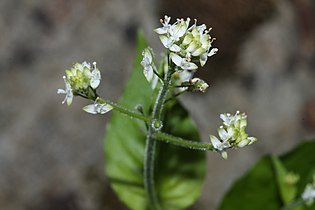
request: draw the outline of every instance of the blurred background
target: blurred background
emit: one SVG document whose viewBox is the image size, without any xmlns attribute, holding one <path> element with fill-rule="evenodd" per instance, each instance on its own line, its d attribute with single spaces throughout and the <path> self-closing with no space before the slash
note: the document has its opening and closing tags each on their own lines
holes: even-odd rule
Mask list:
<svg viewBox="0 0 315 210">
<path fill-rule="evenodd" d="M 224 161 L 218 154 L 208 153 L 208 172 L 202 196 L 191 209 L 215 209 L 222 197 L 233 181 L 243 174 L 255 161 L 265 154 L 283 154 L 305 139 L 315 137 L 315 2 L 311 0 L 196 0 L 192 1 L 172 0 L 43 0 L 1 0 L 0 5 L 0 191 L 0 210 L 126 210 L 112 191 L 104 174 L 103 138 L 105 125 L 111 115 L 93 116 L 83 112 L 81 108 L 86 105 L 86 101 L 75 98 L 72 106 L 60 105 L 64 97 L 56 94 L 56 89 L 65 87 L 62 78 L 65 69 L 70 67 L 75 62 L 96 61 L 103 77 L 100 89 L 102 95 L 114 101 L 118 100 L 120 95 L 132 69 L 132 62 L 135 55 L 135 39 L 137 29 L 142 28 L 155 52 L 163 49 L 157 35 L 151 30 L 159 26 L 159 19 L 166 14 L 173 17 L 186 17 L 197 18 L 200 23 L 205 23 L 213 28 L 211 35 L 217 38 L 213 45 L 219 48 L 219 53 L 210 59 L 205 67 L 197 74 L 211 85 L 206 94 L 190 94 L 180 98 L 188 106 L 201 131 L 204 140 L 208 142 L 208 133 L 215 132 L 220 123 L 219 114 L 223 112 L 234 112 L 238 109 L 248 114 L 248 133 L 256 137 L 260 140 L 250 147 L 230 152 L 228 161 Z"/>
</svg>

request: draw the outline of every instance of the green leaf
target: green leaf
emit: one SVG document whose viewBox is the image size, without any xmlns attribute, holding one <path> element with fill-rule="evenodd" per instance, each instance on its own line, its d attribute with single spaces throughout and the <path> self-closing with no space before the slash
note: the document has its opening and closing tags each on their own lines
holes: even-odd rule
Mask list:
<svg viewBox="0 0 315 210">
<path fill-rule="evenodd" d="M 277 173 L 275 170 L 271 157 L 265 157 L 257 162 L 251 170 L 234 183 L 232 187 L 223 199 L 219 209 L 222 210 L 232 210 L 236 209 L 249 210 L 279 210 L 284 205 L 281 199 L 281 194 L 280 196 L 277 180 Z M 280 157 L 280 159 L 284 166 L 288 171 L 292 171 L 300 176 L 300 180 L 297 184 L 298 196 L 303 192 L 306 185 L 308 183 L 312 180 L 312 175 L 315 169 L 315 142 L 313 141 L 303 143 L 290 152 Z M 305 209 L 315 209 L 315 204 L 314 206 Z"/>
<path fill-rule="evenodd" d="M 143 166 L 145 150 L 146 132 L 146 128 L 144 123 L 138 120 L 113 112 L 110 122 L 107 124 L 105 144 L 106 172 L 113 188 L 121 201 L 127 205 L 130 209 L 139 210 L 145 210 L 149 209 L 149 205 L 144 188 L 143 177 Z M 155 172 L 155 180 L 157 192 L 161 205 L 164 210 L 171 210 L 184 209 L 193 203 L 199 197 L 205 174 L 205 156 L 204 152 L 191 150 L 177 147 L 166 143 L 158 142 Z M 146 113 L 149 113 L 152 99 L 155 94 L 143 75 L 140 63 L 142 58 L 141 52 L 147 45 L 142 33 L 138 37 L 138 46 L 134 69 L 130 79 L 120 100 L 120 104 L 132 110 L 138 104 L 142 104 Z M 178 103 L 174 103 L 169 107 L 171 110 L 165 113 L 164 118 L 166 122 L 162 131 L 170 131 L 172 134 L 199 140 L 198 132 L 195 125 L 183 107 Z M 172 117 L 169 112 L 173 112 Z"/>
<path fill-rule="evenodd" d="M 205 152 L 199 151 L 191 150 L 162 142 L 159 142 L 157 170 L 157 186 L 158 194 L 162 202 L 162 209 L 184 209 L 193 203 L 200 195 L 205 175 Z M 196 126 L 192 119 L 189 117 L 188 113 L 179 102 L 176 102 L 169 107 L 165 117 L 165 124 L 163 128 L 165 132 L 188 139 L 196 140 L 200 139 Z"/>
</svg>

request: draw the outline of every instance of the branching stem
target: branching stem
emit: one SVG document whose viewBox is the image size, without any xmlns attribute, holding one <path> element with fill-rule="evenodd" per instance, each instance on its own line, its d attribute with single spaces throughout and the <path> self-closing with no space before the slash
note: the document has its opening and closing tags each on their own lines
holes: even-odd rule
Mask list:
<svg viewBox="0 0 315 210">
<path fill-rule="evenodd" d="M 213 150 L 213 147 L 211 143 L 205 143 L 189 140 L 178 137 L 165 133 L 158 131 L 160 132 L 155 132 L 151 137 L 157 140 L 162 141 L 173 144 L 183 147 L 196 150 Z"/>
<path fill-rule="evenodd" d="M 150 202 L 150 206 L 152 210 L 159 210 L 161 209 L 156 192 L 155 188 L 154 177 L 155 155 L 156 145 L 156 141 L 153 137 L 154 133 L 156 133 L 158 129 L 157 127 L 162 128 L 158 125 L 156 123 L 161 125 L 160 122 L 164 104 L 168 92 L 171 79 L 171 72 L 169 72 L 165 79 L 157 97 L 152 113 L 152 119 L 151 124 L 148 126 L 145 153 L 144 168 L 144 183 L 145 189 L 147 193 L 149 202 Z"/>
</svg>

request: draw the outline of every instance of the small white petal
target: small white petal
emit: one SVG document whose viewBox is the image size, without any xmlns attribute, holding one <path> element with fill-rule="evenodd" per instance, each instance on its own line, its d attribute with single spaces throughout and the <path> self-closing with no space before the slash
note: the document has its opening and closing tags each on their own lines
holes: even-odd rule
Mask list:
<svg viewBox="0 0 315 210">
<path fill-rule="evenodd" d="M 209 43 L 210 36 L 207 34 L 202 34 L 200 37 L 200 42 L 203 44 L 209 44 L 210 42 Z"/>
<path fill-rule="evenodd" d="M 162 35 L 168 33 L 168 29 L 164 27 L 160 27 L 162 28 L 158 28 L 154 30 L 154 31 L 160 35 Z"/>
<path fill-rule="evenodd" d="M 250 145 L 258 140 L 256 139 L 258 138 L 253 137 L 249 137 L 247 138 L 249 141 L 248 145 Z"/>
<path fill-rule="evenodd" d="M 164 25 L 168 25 L 171 19 L 172 18 L 166 15 L 164 17 Z"/>
<path fill-rule="evenodd" d="M 208 57 L 207 53 L 203 53 L 205 54 L 201 54 L 200 57 L 200 65 L 203 66 L 204 66 L 208 58 Z"/>
<path fill-rule="evenodd" d="M 65 90 L 61 89 L 59 89 L 57 90 L 57 94 L 64 94 L 66 95 L 63 101 L 62 102 L 63 105 L 66 101 L 67 103 L 67 105 L 70 106 L 72 102 L 73 98 L 73 94 L 71 86 L 69 82 L 67 81 L 66 76 L 63 76 L 63 77 L 65 84 L 66 88 Z"/>
<path fill-rule="evenodd" d="M 71 94 L 66 96 L 67 101 L 67 105 L 70 106 L 72 104 L 73 96 L 72 91 Z"/>
<path fill-rule="evenodd" d="M 104 114 L 113 109 L 113 107 L 107 104 L 103 104 L 95 103 L 96 104 L 91 104 L 84 107 L 83 106 L 83 110 L 87 112 L 87 113 L 94 114 Z"/>
<path fill-rule="evenodd" d="M 183 45 L 187 45 L 191 43 L 193 39 L 192 35 L 191 34 L 187 34 L 189 35 L 186 35 L 182 43 Z"/>
<path fill-rule="evenodd" d="M 180 52 L 181 50 L 181 49 L 178 45 L 175 44 L 171 45 L 171 47 L 169 49 L 174 52 Z"/>
<path fill-rule="evenodd" d="M 66 91 L 62 89 L 58 89 L 57 92 L 57 94 L 65 94 L 66 92 Z"/>
<path fill-rule="evenodd" d="M 224 141 L 225 142 L 227 141 L 232 137 L 233 133 L 229 132 L 228 132 L 222 127 L 221 126 L 218 130 L 218 133 L 220 137 L 220 139 Z"/>
<path fill-rule="evenodd" d="M 192 56 L 197 56 L 195 57 L 199 56 L 205 52 L 205 50 L 204 49 L 200 47 L 201 48 L 199 48 L 193 52 L 192 51 Z"/>
<path fill-rule="evenodd" d="M 89 62 L 88 64 L 85 60 L 82 64 L 82 67 L 84 67 L 80 70 L 84 70 L 82 69 L 85 68 L 85 67 L 89 69 L 91 68 L 91 66 Z"/>
<path fill-rule="evenodd" d="M 195 64 L 191 62 L 189 62 L 182 64 L 182 66 L 181 67 L 185 70 L 194 70 L 198 69 L 198 66 Z"/>
<path fill-rule="evenodd" d="M 179 22 L 178 23 L 171 26 L 170 29 L 170 34 L 172 38 L 172 39 L 177 41 L 180 38 L 186 33 L 188 27 L 186 22 L 183 20 L 179 20 Z"/>
<path fill-rule="evenodd" d="M 198 47 L 199 46 L 195 43 L 197 42 L 192 42 L 192 44 L 191 42 L 186 50 L 187 52 L 191 52 L 195 51 Z"/>
<path fill-rule="evenodd" d="M 246 139 L 244 139 L 240 141 L 237 145 L 237 146 L 241 148 L 249 144 L 249 141 Z"/>
<path fill-rule="evenodd" d="M 98 80 L 94 79 L 96 80 L 92 80 L 91 79 L 90 84 L 93 89 L 95 89 L 99 86 L 100 82 L 99 78 Z"/>
<path fill-rule="evenodd" d="M 210 135 L 210 139 L 211 143 L 215 149 L 219 150 L 223 149 L 221 147 L 222 143 L 217 139 L 218 138 L 212 135 Z"/>
<path fill-rule="evenodd" d="M 208 57 L 210 57 L 216 54 L 217 54 L 218 50 L 218 48 L 212 48 L 208 54 Z"/>
<path fill-rule="evenodd" d="M 166 36 L 164 35 L 163 35 L 159 36 L 159 37 L 161 41 L 164 46 L 164 47 L 169 48 L 172 42 L 172 40 Z"/>
<path fill-rule="evenodd" d="M 148 63 L 151 64 L 153 59 L 152 53 L 150 48 L 149 47 L 145 49 L 144 49 L 143 53 L 141 54 L 143 54 L 143 58 L 147 64 Z"/>
<path fill-rule="evenodd" d="M 150 82 L 152 81 L 154 73 L 152 66 L 146 66 L 148 67 L 144 68 L 143 72 L 145 77 L 146 77 L 147 81 Z"/>
<path fill-rule="evenodd" d="M 103 114 L 104 114 L 112 110 L 113 108 L 113 107 L 107 104 L 104 105 L 103 103 L 98 111 L 98 113 Z"/>
<path fill-rule="evenodd" d="M 154 90 L 156 88 L 158 81 L 158 77 L 154 74 L 153 78 L 151 82 L 151 88 Z"/>
<path fill-rule="evenodd" d="M 178 55 L 174 53 L 171 53 L 170 55 L 171 59 L 177 66 L 181 66 L 183 58 L 182 58 Z"/>
<path fill-rule="evenodd" d="M 90 84 L 93 89 L 95 89 L 99 86 L 101 78 L 101 75 L 99 70 L 97 69 L 96 69 L 92 71 L 91 77 Z"/>
<path fill-rule="evenodd" d="M 220 114 L 220 117 L 224 122 L 228 120 L 228 118 L 227 114 Z"/>
<path fill-rule="evenodd" d="M 84 107 L 83 108 L 84 111 L 91 114 L 97 114 L 95 107 L 95 104 L 91 104 L 89 105 L 88 105 Z"/>
<path fill-rule="evenodd" d="M 222 151 L 221 154 L 222 158 L 226 160 L 228 156 L 226 151 Z"/>
<path fill-rule="evenodd" d="M 185 70 L 182 71 L 177 73 L 179 73 L 179 79 L 180 83 L 187 81 L 188 81 L 192 78 L 193 74 L 193 72 Z"/>
</svg>

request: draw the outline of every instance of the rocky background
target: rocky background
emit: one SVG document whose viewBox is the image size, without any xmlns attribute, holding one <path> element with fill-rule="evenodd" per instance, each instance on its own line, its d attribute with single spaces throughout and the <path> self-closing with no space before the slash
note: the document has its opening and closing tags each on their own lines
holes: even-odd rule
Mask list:
<svg viewBox="0 0 315 210">
<path fill-rule="evenodd" d="M 182 97 L 182 101 L 191 108 L 194 117 L 201 129 L 202 135 L 207 141 L 209 132 L 214 132 L 220 122 L 218 115 L 223 112 L 233 112 L 238 109 L 247 113 L 249 120 L 248 132 L 258 137 L 259 142 L 241 151 L 232 151 L 227 161 L 222 160 L 218 154 L 208 153 L 208 174 L 202 197 L 191 209 L 215 209 L 230 184 L 264 154 L 281 154 L 302 141 L 315 136 L 315 3 L 311 0 L 241 0 L 221 1 L 197 0 L 193 1 L 143 0 L 43 0 L 1 0 L 0 5 L 0 138 L 0 210 L 113 210 L 126 209 L 118 200 L 111 190 L 104 174 L 104 164 L 103 145 L 104 127 L 110 116 L 92 116 L 81 111 L 86 102 L 76 98 L 71 108 L 60 104 L 64 97 L 56 95 L 56 89 L 64 86 L 62 79 L 63 71 L 77 61 L 96 61 L 102 72 L 103 78 L 100 89 L 102 94 L 114 101 L 118 99 L 130 72 L 135 50 L 135 35 L 138 28 L 142 28 L 154 49 L 163 49 L 152 29 L 159 25 L 158 19 L 166 14 L 175 17 L 188 17 L 195 18 L 213 28 L 212 35 L 218 38 L 214 45 L 220 49 L 219 54 L 211 58 L 205 68 L 197 74 L 211 84 L 207 94 L 193 94 Z"/>
</svg>

